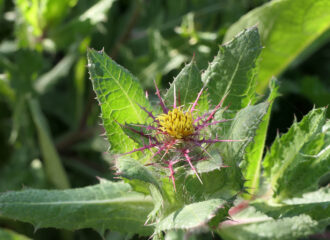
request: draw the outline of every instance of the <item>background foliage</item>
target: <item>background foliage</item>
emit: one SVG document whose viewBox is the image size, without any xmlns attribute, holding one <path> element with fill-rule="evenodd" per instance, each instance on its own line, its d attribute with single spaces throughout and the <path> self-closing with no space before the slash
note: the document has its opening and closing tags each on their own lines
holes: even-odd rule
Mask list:
<svg viewBox="0 0 330 240">
<path fill-rule="evenodd" d="M 323 172 L 329 165 L 329 129 L 329 122 L 325 122 L 323 109 L 313 110 L 298 124 L 301 119 L 315 106 L 322 107 L 329 104 L 330 94 L 330 47 L 329 43 L 330 5 L 328 0 L 279 0 L 275 1 L 255 0 L 225 0 L 163 1 L 65 0 L 0 0 L 0 143 L 0 192 L 25 188 L 55 189 L 77 188 L 99 183 L 99 191 L 111 184 L 105 181 L 100 183 L 95 176 L 110 180 L 114 178 L 110 156 L 105 153 L 109 146 L 102 136 L 104 129 L 100 124 L 100 110 L 96 103 L 91 83 L 88 79 L 86 54 L 87 48 L 104 49 L 106 53 L 131 72 L 149 92 L 151 102 L 155 101 L 153 78 L 164 92 L 169 88 L 167 99 L 171 99 L 171 89 L 169 84 L 177 74 L 176 82 L 180 82 L 179 73 L 182 68 L 192 72 L 207 69 L 201 76 L 201 80 L 212 88 L 212 77 L 209 73 L 208 62 L 216 64 L 220 77 L 230 73 L 221 71 L 228 66 L 221 58 L 235 53 L 231 46 L 221 47 L 221 55 L 217 56 L 220 44 L 228 41 L 244 28 L 258 25 L 261 41 L 247 54 L 245 48 L 236 53 L 240 56 L 255 54 L 246 64 L 236 66 L 247 72 L 246 79 L 232 79 L 234 84 L 249 79 L 260 94 L 260 99 L 256 99 L 249 89 L 244 89 L 241 99 L 230 99 L 234 104 L 232 110 L 238 110 L 267 96 L 267 87 L 271 77 L 276 75 L 281 85 L 267 97 L 272 105 L 272 113 L 268 112 L 263 118 L 270 118 L 268 132 L 267 125 L 260 127 L 254 144 L 247 146 L 251 154 L 245 160 L 258 159 L 256 166 L 244 169 L 245 176 L 257 176 L 247 186 L 257 189 L 259 178 L 256 169 L 260 169 L 264 146 L 259 144 L 266 138 L 266 148 L 270 148 L 263 163 L 266 179 L 281 170 L 279 177 L 272 177 L 271 183 L 275 190 L 275 199 L 280 200 L 300 195 L 299 199 L 292 200 L 287 204 L 302 206 L 303 212 L 314 207 L 307 200 L 316 196 L 325 196 L 324 190 L 319 190 L 307 196 L 301 194 L 329 184 L 329 173 L 320 180 L 315 176 L 292 175 L 289 168 L 298 168 L 300 173 L 310 168 L 303 163 L 318 153 L 323 153 L 314 159 L 315 172 Z M 28 239 L 14 231 L 34 239 L 98 239 L 100 235 L 90 230 L 79 230 L 74 233 L 52 229 L 41 229 L 35 233 L 31 225 L 0 218 L 0 238 L 9 239 Z M 283 220 L 270 220 L 260 212 L 268 211 L 275 217 L 284 211 L 280 206 L 272 208 L 257 203 L 236 218 L 258 215 L 263 220 L 257 223 L 248 224 L 243 228 L 227 227 L 219 234 L 226 239 L 233 239 L 232 232 L 244 234 L 248 231 L 255 231 L 270 225 L 275 228 L 285 225 L 296 224 L 290 217 L 298 215 L 287 206 Z M 299 217 L 299 226 L 309 226 L 308 233 L 319 227 L 315 223 L 316 215 Z M 128 184 L 110 194 L 136 199 L 142 196 L 131 196 Z M 123 239 L 132 237 L 131 233 L 124 235 L 114 231 L 106 233 L 106 239 Z M 84 197 L 83 190 L 68 190 L 65 196 L 70 199 L 71 194 L 82 191 L 82 200 L 89 202 L 88 196 Z M 52 226 L 29 219 L 37 227 Z M 150 208 L 152 200 L 142 198 L 146 208 Z M 246 115 L 259 109 L 254 108 L 237 114 Z M 129 146 L 118 144 L 114 149 L 126 150 Z M 100 211 L 97 206 L 87 204 L 91 211 Z M 112 138 L 121 140 L 122 136 L 119 130 Z M 259 75 L 257 75 L 249 64 L 258 66 Z M 102 227 L 95 221 L 95 229 L 102 232 Z M 285 141 L 292 141 L 295 147 L 286 146 Z M 106 125 L 119 127 L 109 120 Z M 51 198 L 36 190 L 44 199 Z M 287 133 L 280 138 L 275 138 L 278 133 Z M 195 236 L 205 239 L 212 236 L 200 235 Z M 141 210 L 138 214 L 144 217 L 147 213 Z M 313 129 L 309 136 L 304 129 Z M 294 140 L 303 135 L 304 141 Z M 281 95 L 274 102 L 278 91 Z M 166 218 L 159 228 L 166 225 Z M 215 205 L 211 201 L 209 211 Z M 260 53 L 260 46 L 266 47 Z M 194 57 L 194 62 L 186 65 Z M 212 104 L 219 100 L 211 99 Z M 10 194 L 1 196 L 11 198 Z M 129 107 L 128 112 L 135 111 Z M 294 121 L 293 128 L 288 129 Z"/>
</svg>

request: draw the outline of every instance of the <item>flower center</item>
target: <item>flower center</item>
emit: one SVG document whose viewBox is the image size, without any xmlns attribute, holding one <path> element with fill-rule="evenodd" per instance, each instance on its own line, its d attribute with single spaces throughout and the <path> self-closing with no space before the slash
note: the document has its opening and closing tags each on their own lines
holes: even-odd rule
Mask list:
<svg viewBox="0 0 330 240">
<path fill-rule="evenodd" d="M 157 119 L 159 122 L 160 127 L 159 128 L 160 130 L 167 133 L 173 137 L 179 139 L 185 137 L 194 133 L 194 130 L 192 114 L 189 111 L 185 113 L 179 108 L 175 108 L 171 111 L 170 111 L 166 114 L 162 114 L 157 117 Z"/>
</svg>

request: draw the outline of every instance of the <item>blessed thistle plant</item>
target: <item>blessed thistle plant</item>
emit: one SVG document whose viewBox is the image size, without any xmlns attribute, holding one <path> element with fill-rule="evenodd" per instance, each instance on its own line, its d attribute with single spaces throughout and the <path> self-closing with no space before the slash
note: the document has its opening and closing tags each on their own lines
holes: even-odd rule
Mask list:
<svg viewBox="0 0 330 240">
<path fill-rule="evenodd" d="M 257 28 L 252 28 L 242 32 L 230 42 L 220 47 L 219 53 L 202 74 L 194 61 L 186 65 L 163 96 L 156 85 L 156 92 L 162 113 L 152 106 L 136 78 L 124 68 L 116 63 L 102 51 L 88 50 L 88 59 L 90 76 L 101 108 L 103 125 L 109 142 L 111 146 L 109 152 L 123 181 L 112 181 L 101 179 L 99 184 L 83 188 L 62 190 L 34 190 L 28 189 L 0 194 L 0 216 L 31 223 L 37 228 L 52 227 L 73 230 L 84 228 L 93 228 L 104 236 L 107 230 L 153 237 L 154 240 L 165 239 L 182 239 L 194 233 L 209 231 L 220 235 L 223 240 L 242 239 L 296 239 L 323 232 L 330 223 L 330 191 L 328 178 L 330 162 L 330 121 L 326 119 L 326 108 L 313 109 L 299 122 L 295 121 L 287 133 L 277 137 L 269 150 L 264 154 L 265 143 L 271 107 L 277 95 L 278 86 L 275 80 L 271 81 L 269 96 L 261 102 L 256 93 L 256 62 L 262 49 Z"/>
<path fill-rule="evenodd" d="M 169 177 L 171 178 L 174 188 L 176 190 L 174 165 L 181 163 L 187 163 L 193 171 L 201 183 L 203 183 L 193 163 L 212 157 L 206 150 L 213 144 L 221 142 L 233 142 L 237 140 L 229 140 L 214 138 L 215 139 L 204 137 L 208 134 L 207 127 L 229 121 L 230 119 L 214 120 L 214 116 L 222 106 L 225 99 L 225 96 L 213 110 L 201 113 L 195 109 L 201 96 L 205 88 L 202 88 L 198 94 L 196 99 L 186 111 L 183 110 L 184 106 L 180 106 L 180 100 L 177 105 L 177 98 L 174 84 L 174 96 L 172 109 L 166 106 L 158 88 L 155 82 L 156 94 L 159 99 L 159 103 L 163 113 L 156 116 L 144 107 L 139 105 L 142 110 L 146 112 L 153 121 L 150 125 L 135 125 L 138 129 L 123 125 L 122 126 L 138 134 L 143 138 L 147 139 L 149 144 L 126 153 L 122 155 L 130 154 L 135 152 L 156 149 L 152 156 L 149 159 L 149 165 L 154 165 L 156 162 L 166 166 L 169 170 Z"/>
</svg>

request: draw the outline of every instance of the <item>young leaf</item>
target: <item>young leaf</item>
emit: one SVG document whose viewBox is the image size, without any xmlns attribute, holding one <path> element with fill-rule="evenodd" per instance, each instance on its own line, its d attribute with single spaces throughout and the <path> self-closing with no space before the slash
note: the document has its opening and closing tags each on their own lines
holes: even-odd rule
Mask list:
<svg viewBox="0 0 330 240">
<path fill-rule="evenodd" d="M 318 134 L 310 141 L 305 144 L 302 149 L 300 153 L 295 156 L 294 163 L 289 166 L 284 177 L 283 175 L 278 181 L 279 186 L 278 189 L 279 194 L 278 198 L 286 198 L 300 195 L 305 192 L 317 189 L 319 184 L 319 181 L 322 176 L 330 171 L 330 122 L 329 120 L 326 128 L 326 124 L 322 129 L 322 132 Z M 327 137 L 329 138 L 327 142 Z"/>
<path fill-rule="evenodd" d="M 226 181 L 226 189 L 230 186 L 237 191 L 243 191 L 244 180 L 241 169 L 241 168 L 237 166 L 241 165 L 245 170 L 247 163 L 245 158 L 246 148 L 253 139 L 256 133 L 256 131 L 266 113 L 269 106 L 269 102 L 265 102 L 253 106 L 249 106 L 239 111 L 231 122 L 231 125 L 226 125 L 219 127 L 216 131 L 221 138 L 222 139 L 238 140 L 239 141 L 221 143 L 219 146 L 220 151 L 223 161 L 223 165 L 229 166 L 226 168 L 221 170 L 224 174 L 228 176 L 222 181 Z M 217 119 L 220 116 L 216 116 Z"/>
<path fill-rule="evenodd" d="M 132 74 L 122 67 L 117 64 L 102 51 L 100 52 L 90 49 L 88 52 L 88 67 L 94 90 L 101 106 L 103 123 L 106 130 L 107 136 L 111 146 L 111 151 L 115 153 L 124 153 L 132 150 L 138 145 L 126 135 L 119 124 L 132 123 L 145 123 L 149 115 L 140 108 L 138 104 L 149 109 L 151 108 L 149 103 L 145 97 L 142 89 L 136 78 Z"/>
<path fill-rule="evenodd" d="M 322 175 L 329 171 L 329 145 L 324 146 L 322 128 L 325 122 L 326 108 L 320 108 L 318 109 L 314 109 L 307 114 L 299 123 L 295 122 L 286 134 L 276 138 L 270 150 L 265 156 L 263 164 L 265 170 L 264 173 L 270 182 L 275 197 L 279 200 L 290 197 L 298 196 L 307 191 L 316 189 L 318 181 Z"/>
<path fill-rule="evenodd" d="M 199 93 L 203 87 L 203 82 L 202 84 L 200 73 L 194 60 L 193 60 L 183 68 L 179 74 L 174 80 L 167 92 L 165 96 L 165 103 L 169 106 L 173 106 L 174 100 L 174 96 L 176 96 L 176 102 L 177 100 L 176 106 L 184 105 L 187 109 L 193 101 L 194 102 Z M 203 94 L 196 108 L 205 112 L 208 108 L 208 104 L 205 93 Z"/>
<path fill-rule="evenodd" d="M 256 130 L 256 134 L 251 143 L 247 146 L 246 150 L 245 159 L 244 163 L 242 167 L 244 176 L 247 180 L 245 183 L 245 187 L 248 189 L 249 195 L 246 196 L 250 198 L 258 191 L 261 171 L 261 163 L 263 155 L 266 138 L 267 131 L 271 112 L 272 106 L 274 100 L 278 95 L 278 86 L 274 78 L 272 82 L 271 80 L 270 89 L 271 91 L 267 101 L 269 105 L 266 115 L 263 117 L 262 121 Z"/>
<path fill-rule="evenodd" d="M 249 106 L 239 111 L 231 122 L 230 126 L 225 125 L 217 129 L 218 135 L 222 135 L 222 139 L 238 140 L 239 141 L 221 143 L 220 147 L 221 151 L 220 153 L 223 158 L 224 165 L 230 166 L 228 167 L 233 170 L 235 169 L 230 167 L 241 164 L 244 168 L 247 164 L 244 158 L 245 154 L 245 149 L 253 139 L 256 133 L 256 131 L 266 113 L 269 106 L 269 102 L 263 102 L 265 103 L 260 103 L 254 106 Z"/>
<path fill-rule="evenodd" d="M 260 61 L 260 71 L 258 75 L 258 91 L 263 92 L 266 88 L 268 83 L 272 76 L 277 76 L 309 45 L 330 27 L 330 2 L 327 0 L 280 0 L 276 1 L 272 1 L 262 6 L 251 11 L 245 15 L 228 30 L 224 39 L 224 43 L 230 40 L 237 34 L 244 29 L 253 26 L 257 24 L 261 34 L 262 41 L 265 47 L 261 54 Z"/>
<path fill-rule="evenodd" d="M 151 228 L 143 226 L 148 214 L 153 208 L 153 204 L 152 199 L 139 193 L 133 192 L 129 185 L 121 182 L 116 183 L 102 180 L 100 184 L 88 187 L 66 190 L 25 190 L 21 191 L 4 193 L 0 195 L 0 216 L 31 223 L 35 226 L 36 229 L 50 227 L 61 228 L 69 230 L 73 230 L 85 228 L 92 228 L 103 234 L 106 229 L 110 229 L 116 231 L 146 235 L 151 234 Z"/>
<path fill-rule="evenodd" d="M 245 149 L 253 139 L 259 126 L 263 119 L 266 114 L 270 104 L 269 102 L 264 102 L 253 106 L 249 106 L 241 110 L 237 113 L 235 117 L 232 121 L 229 129 L 219 129 L 218 133 L 224 135 L 223 139 L 240 140 L 240 141 L 231 142 L 227 143 L 222 143 L 223 148 L 224 148 L 222 153 L 224 160 L 229 159 L 234 159 L 237 164 L 242 164 L 246 166 L 246 162 L 244 162 Z"/>
<path fill-rule="evenodd" d="M 184 230 L 201 227 L 206 227 L 208 223 L 212 219 L 217 215 L 217 218 L 219 215 L 222 220 L 226 218 L 228 210 L 226 206 L 226 201 L 219 199 L 212 199 L 205 201 L 199 202 L 188 205 L 186 205 L 182 208 L 176 211 L 171 213 L 156 224 L 156 233 L 163 231 L 183 229 Z"/>
<path fill-rule="evenodd" d="M 242 109 L 255 100 L 255 93 L 256 81 L 254 67 L 255 69 L 256 61 L 261 51 L 261 44 L 257 27 L 253 27 L 240 33 L 239 35 L 230 42 L 221 46 L 218 54 L 211 63 L 206 71 L 202 74 L 202 80 L 208 89 L 209 99 L 212 105 L 217 105 L 222 98 L 227 94 L 228 95 L 224 103 L 225 105 L 230 104 L 230 109 L 226 111 L 231 114 L 226 114 L 228 118 L 232 118 L 238 110 Z"/>
</svg>

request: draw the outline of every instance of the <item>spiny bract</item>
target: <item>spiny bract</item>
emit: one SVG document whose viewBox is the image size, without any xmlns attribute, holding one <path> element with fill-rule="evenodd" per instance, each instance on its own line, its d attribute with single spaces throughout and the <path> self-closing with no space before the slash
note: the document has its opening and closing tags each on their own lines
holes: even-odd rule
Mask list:
<svg viewBox="0 0 330 240">
<path fill-rule="evenodd" d="M 207 159 L 210 155 L 206 150 L 210 145 L 220 142 L 231 142 L 240 140 L 226 140 L 215 138 L 205 138 L 205 134 L 207 126 L 215 125 L 219 123 L 228 121 L 231 119 L 214 120 L 215 113 L 222 107 L 225 96 L 213 110 L 202 113 L 196 111 L 196 107 L 204 89 L 202 88 L 197 97 L 188 110 L 184 111 L 182 106 L 177 106 L 176 94 L 174 89 L 174 103 L 171 110 L 166 106 L 155 83 L 157 97 L 158 96 L 163 113 L 157 116 L 155 116 L 143 106 L 139 107 L 146 112 L 153 121 L 150 125 L 142 125 L 138 124 L 121 126 L 133 132 L 138 134 L 149 142 L 143 146 L 123 154 L 125 155 L 140 151 L 151 150 L 153 154 L 150 159 L 150 164 L 159 163 L 169 169 L 170 173 L 169 176 L 172 181 L 175 190 L 176 190 L 174 165 L 180 162 L 187 163 L 197 176 L 201 183 L 202 182 L 193 163 L 198 161 Z"/>
</svg>

